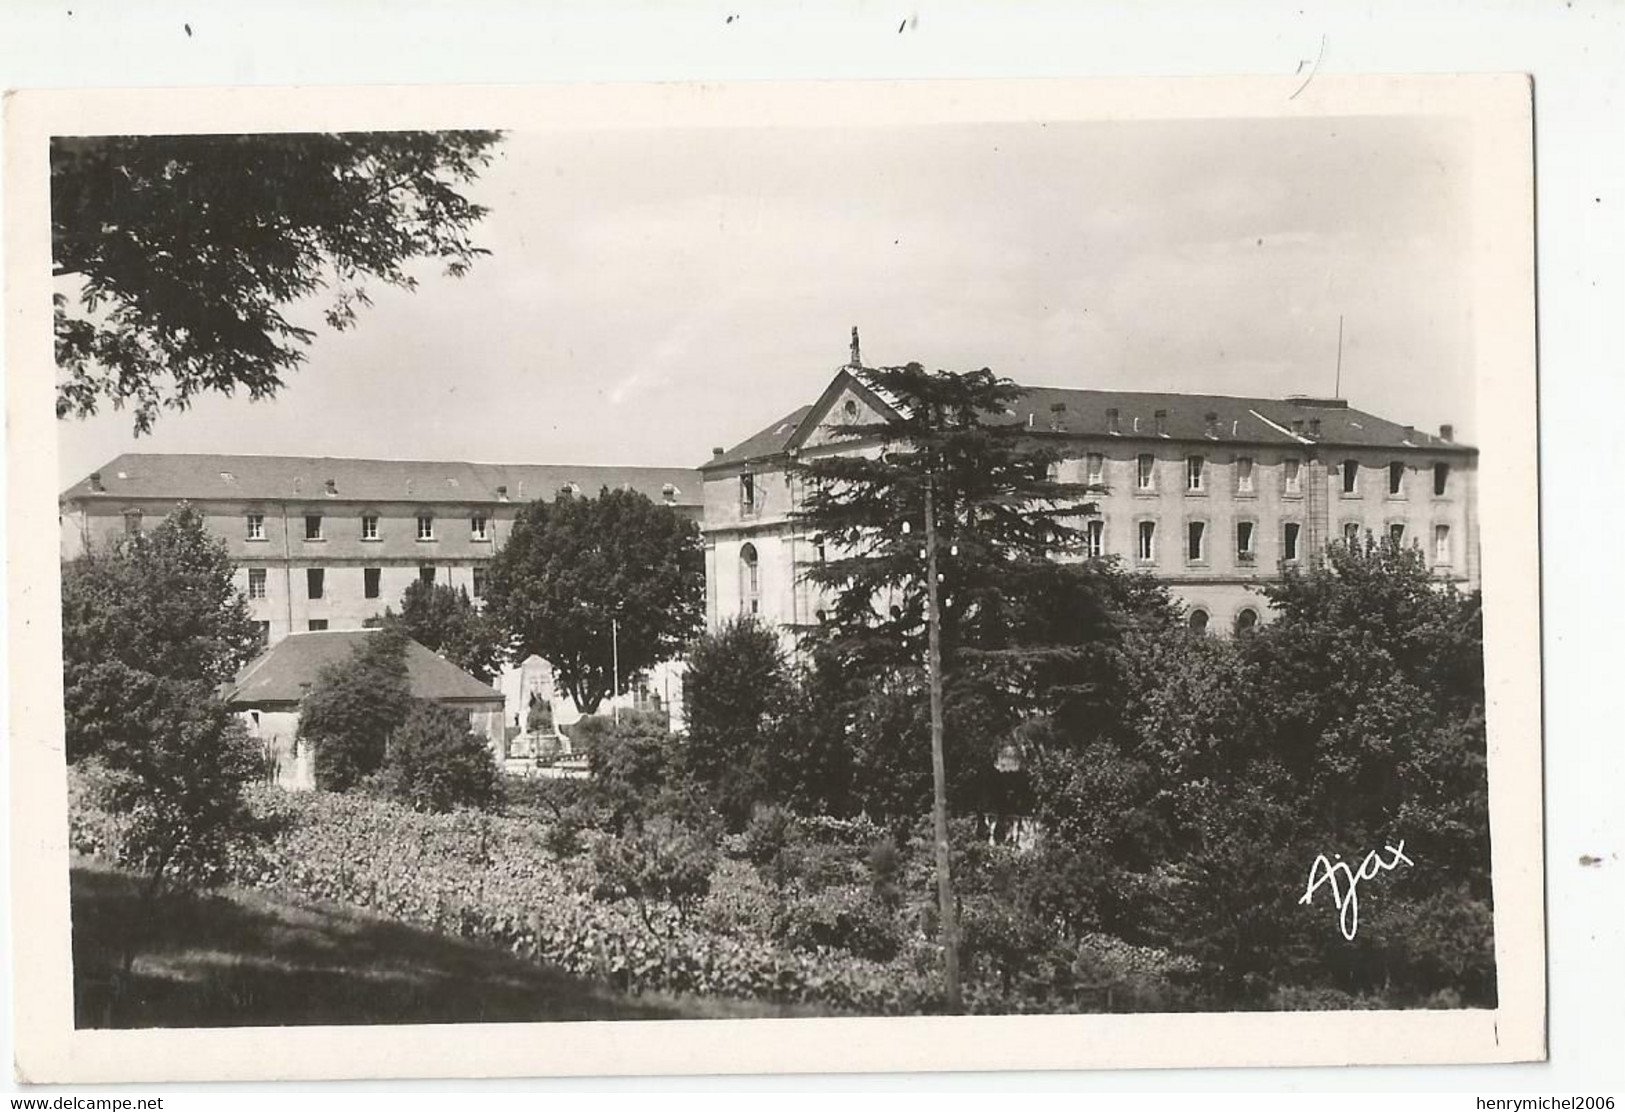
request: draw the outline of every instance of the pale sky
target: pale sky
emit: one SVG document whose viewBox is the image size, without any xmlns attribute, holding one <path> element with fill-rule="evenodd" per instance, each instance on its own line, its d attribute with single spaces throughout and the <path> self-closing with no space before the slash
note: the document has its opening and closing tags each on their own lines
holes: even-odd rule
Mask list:
<svg viewBox="0 0 1625 1112">
<path fill-rule="evenodd" d="M 1345 317 L 1341 391 L 1355 407 L 1430 430 L 1448 420 L 1470 441 L 1474 425 L 1467 143 L 1446 120 L 1347 118 L 1287 121 L 936 125 L 904 128 L 682 129 L 579 133 L 511 132 L 473 194 L 492 209 L 476 236 L 493 254 L 455 281 L 426 268 L 417 293 L 378 288 L 354 330 L 332 333 L 307 306 L 294 315 L 320 329 L 307 361 L 273 402 L 208 397 L 184 413 L 162 413 L 151 436 L 134 438 L 128 413 L 60 422 L 59 488 L 124 451 L 296 454 L 545 463 L 694 466 L 816 396 L 846 357 L 850 327 L 861 328 L 864 362 L 969 369 L 985 366 L 1025 384 L 1270 396 L 1333 393 L 1339 313 Z"/>
</svg>

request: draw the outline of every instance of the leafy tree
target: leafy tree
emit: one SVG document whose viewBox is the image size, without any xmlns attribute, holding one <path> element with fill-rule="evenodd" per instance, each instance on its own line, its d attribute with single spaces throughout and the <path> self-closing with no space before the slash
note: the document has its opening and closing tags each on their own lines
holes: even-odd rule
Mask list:
<svg viewBox="0 0 1625 1112">
<path fill-rule="evenodd" d="M 259 640 L 244 598 L 233 582 L 234 569 L 222 540 L 210 533 L 198 511 L 184 504 L 151 531 L 122 536 L 104 546 L 94 546 L 62 567 L 63 659 L 67 754 L 70 761 L 103 752 L 116 767 L 158 743 L 165 722 L 146 713 L 156 681 L 194 686 L 206 693 L 229 680 L 259 650 Z"/>
<path fill-rule="evenodd" d="M 261 834 L 241 790 L 258 777 L 262 752 L 232 712 L 206 685 L 134 672 L 123 709 L 134 715 L 132 736 L 141 739 L 80 760 L 76 770 L 91 786 L 92 806 L 116 816 L 119 833 L 110 850 L 117 862 L 147 874 L 144 897 L 154 897 L 166 886 L 183 891 L 215 884 L 225 879 L 232 856 L 250 850 Z"/>
<path fill-rule="evenodd" d="M 324 667 L 301 705 L 298 734 L 314 746 L 314 769 L 317 786 L 324 790 L 346 792 L 382 767 L 391 735 L 406 721 L 415 703 L 411 695 L 405 658 L 406 636 L 397 628 L 387 625 L 364 637 L 347 659 Z"/>
<path fill-rule="evenodd" d="M 487 684 L 496 676 L 507 656 L 505 643 L 500 630 L 473 603 L 465 589 L 418 580 L 409 585 L 403 594 L 399 615 L 386 609 L 385 620 L 397 619 L 408 636 Z"/>
<path fill-rule="evenodd" d="M 446 812 L 460 807 L 489 808 L 499 799 L 498 769 L 486 740 L 470 730 L 466 712 L 418 700 L 388 739 L 384 771 L 389 795 L 419 811 Z"/>
<path fill-rule="evenodd" d="M 606 719 L 583 719 L 576 727 L 592 721 L 599 724 L 586 748 L 595 804 L 606 816 L 609 825 L 618 829 L 640 822 L 645 814 L 653 810 L 656 797 L 670 785 L 675 772 L 673 746 L 663 715 L 630 711 L 617 722 Z"/>
<path fill-rule="evenodd" d="M 1276 620 L 1232 641 L 1194 635 L 1177 627 L 1132 632 L 1123 642 L 1120 726 L 1079 743 L 1063 736 L 1041 739 L 1033 765 L 1047 847 L 1083 862 L 1076 903 L 1097 909 L 1100 927 L 1181 951 L 1199 962 L 1210 984 L 1228 1000 L 1265 1000 L 1285 984 L 1414 1003 L 1440 991 L 1480 1005 L 1494 1000 L 1480 602 L 1432 579 L 1420 553 L 1388 544 L 1330 548 L 1324 566 L 1290 571 L 1263 591 L 1276 609 Z M 1343 938 L 1325 894 L 1308 907 L 1299 903 L 1317 852 L 1355 861 L 1404 839 L 1411 864 L 1360 886 L 1360 927 L 1354 941 Z"/>
<path fill-rule="evenodd" d="M 486 251 L 472 244 L 469 232 L 487 211 L 459 193 L 488 163 L 499 134 L 486 131 L 437 132 L 59 137 L 52 140 L 51 165 L 53 272 L 74 282 L 54 294 L 59 417 L 93 415 L 104 401 L 133 408 L 136 433 L 149 432 L 161 406 L 184 410 L 199 393 L 245 389 L 254 400 L 275 395 L 315 334 L 283 315 L 290 303 L 327 294 L 327 325 L 346 329 L 369 300 L 368 281 L 414 289 L 413 262 L 433 259 L 455 277 Z"/>
<path fill-rule="evenodd" d="M 592 714 L 615 687 L 615 658 L 617 641 L 621 682 L 675 655 L 701 629 L 704 597 L 703 555 L 697 526 L 667 506 L 657 505 L 638 492 L 605 489 L 594 499 L 561 492 L 554 502 L 536 501 L 520 512 L 506 544 L 491 563 L 486 610 L 502 626 L 520 658 L 534 653 L 551 663 L 557 681 L 584 714 Z M 618 624 L 618 637 L 612 639 L 612 623 Z"/>
<path fill-rule="evenodd" d="M 754 806 L 767 801 L 773 786 L 771 738 L 789 695 L 789 682 L 777 634 L 752 617 L 742 615 L 700 638 L 688 656 L 684 682 L 684 704 L 688 734 L 680 749 L 685 774 L 710 792 L 731 829 L 742 829 Z"/>
</svg>

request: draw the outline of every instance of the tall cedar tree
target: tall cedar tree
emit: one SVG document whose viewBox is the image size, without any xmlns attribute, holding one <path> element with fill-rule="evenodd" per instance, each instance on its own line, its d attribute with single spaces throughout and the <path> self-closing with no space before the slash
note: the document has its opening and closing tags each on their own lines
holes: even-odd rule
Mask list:
<svg viewBox="0 0 1625 1112">
<path fill-rule="evenodd" d="M 385 609 L 385 622 L 398 621 L 406 635 L 488 684 L 506 660 L 507 652 L 501 630 L 473 602 L 464 588 L 418 580 L 408 586 L 402 596 L 399 615 Z"/>
<path fill-rule="evenodd" d="M 157 690 L 160 685 L 184 685 L 207 698 L 258 651 L 260 642 L 223 541 L 210 533 L 198 511 L 184 504 L 151 531 L 121 536 L 104 545 L 95 544 L 62 567 L 63 659 L 67 754 L 70 762 L 100 752 L 115 768 L 141 759 L 148 748 L 161 742 L 165 719 L 150 713 L 155 702 L 176 706 L 177 698 Z"/>
<path fill-rule="evenodd" d="M 459 193 L 489 162 L 500 134 L 489 130 L 320 134 L 152 135 L 54 138 L 51 150 L 52 240 L 59 417 L 93 415 L 103 402 L 133 409 L 136 433 L 149 432 L 161 407 L 184 410 L 199 393 L 245 390 L 255 400 L 275 395 L 315 334 L 284 315 L 284 308 L 303 299 L 326 296 L 325 320 L 335 330 L 349 327 L 369 300 L 368 281 L 411 290 L 418 283 L 411 264 L 432 259 L 450 276 L 460 276 L 484 251 L 469 236 L 487 210 Z"/>
<path fill-rule="evenodd" d="M 595 499 L 561 492 L 553 503 L 539 500 L 521 510 L 507 542 L 491 563 L 486 611 L 498 622 L 520 660 L 533 653 L 549 662 L 557 680 L 583 714 L 592 714 L 615 687 L 613 621 L 618 623 L 619 680 L 623 690 L 629 678 L 676 655 L 701 630 L 704 598 L 703 552 L 696 524 L 635 491 L 603 489 Z"/>
<path fill-rule="evenodd" d="M 1036 670 L 1077 652 L 1076 637 L 1055 628 L 1053 598 L 1060 587 L 1084 586 L 1068 595 L 1104 621 L 1104 611 L 1087 585 L 1101 570 L 1089 564 L 1054 562 L 1080 547 L 1079 518 L 1087 496 L 1104 489 L 1051 477 L 1059 456 L 1009 415 L 1024 389 L 986 369 L 967 373 L 929 372 L 915 364 L 861 372 L 861 379 L 899 414 L 894 420 L 831 426 L 830 435 L 858 450 L 792 465 L 805 490 L 797 525 L 822 540 L 827 556 L 802 574 L 834 598 L 833 611 L 806 638 L 823 667 L 871 676 L 873 693 L 853 709 L 871 743 L 858 757 L 859 775 L 887 788 L 870 803 L 885 809 L 908 806 L 924 779 L 910 786 L 897 779 L 911 766 L 926 774 L 923 664 L 926 645 L 923 507 L 927 476 L 934 481 L 940 589 L 940 624 L 950 752 L 949 776 L 963 805 L 993 802 L 964 796 L 991 782 L 998 738 L 1033 708 Z"/>
<path fill-rule="evenodd" d="M 364 637 L 346 660 L 324 666 L 301 704 L 298 735 L 314 747 L 314 769 L 317 787 L 327 791 L 347 791 L 383 767 L 390 736 L 405 722 L 413 707 L 405 657 L 407 638 L 396 623 L 390 623 Z"/>
</svg>

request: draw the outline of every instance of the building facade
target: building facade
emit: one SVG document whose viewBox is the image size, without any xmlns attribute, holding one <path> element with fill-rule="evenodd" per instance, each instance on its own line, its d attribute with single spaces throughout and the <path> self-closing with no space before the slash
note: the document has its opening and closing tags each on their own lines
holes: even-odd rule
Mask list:
<svg viewBox="0 0 1625 1112">
<path fill-rule="evenodd" d="M 1438 578 L 1475 590 L 1479 582 L 1475 448 L 1455 442 L 1449 425 L 1434 435 L 1351 408 L 1344 399 L 1268 399 L 1032 387 L 997 419 L 1029 428 L 1033 440 L 1061 456 L 1055 477 L 1104 489 L 1084 499 L 1085 551 L 1069 558 L 1114 557 L 1169 584 L 1194 627 L 1224 632 L 1267 619 L 1266 603 L 1256 589 L 1289 565 L 1305 565 L 1321 557 L 1329 543 L 1378 537 L 1420 547 Z M 831 435 L 832 427 L 896 419 L 897 413 L 855 367 L 842 368 L 815 403 L 797 409 L 729 450 L 718 448 L 703 467 L 708 619 L 713 626 L 735 614 L 755 614 L 785 630 L 788 645 L 795 631 L 815 625 L 828 603 L 802 574 L 809 563 L 829 556 L 792 518 L 806 494 L 788 464 L 834 453 L 879 452 L 880 444 Z"/>
</svg>

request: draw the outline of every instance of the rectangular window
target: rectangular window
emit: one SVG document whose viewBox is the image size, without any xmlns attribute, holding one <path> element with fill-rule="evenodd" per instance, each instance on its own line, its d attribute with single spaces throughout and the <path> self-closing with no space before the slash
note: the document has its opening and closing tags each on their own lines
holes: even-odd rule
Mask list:
<svg viewBox="0 0 1625 1112">
<path fill-rule="evenodd" d="M 1301 494 L 1302 487 L 1301 460 L 1294 458 L 1287 458 L 1283 462 L 1284 490 L 1286 494 L 1291 495 Z"/>
<path fill-rule="evenodd" d="M 131 510 L 123 513 L 124 530 L 127 535 L 134 535 L 141 532 L 143 513 L 138 510 Z"/>
<path fill-rule="evenodd" d="M 748 472 L 740 474 L 740 502 L 742 511 L 748 513 L 754 511 L 756 505 L 754 475 Z"/>
<path fill-rule="evenodd" d="M 488 569 L 481 566 L 477 566 L 472 569 L 472 583 L 471 594 L 474 599 L 484 599 L 486 588 Z"/>
<path fill-rule="evenodd" d="M 476 514 L 470 517 L 470 529 L 471 539 L 475 541 L 484 541 L 488 539 L 487 523 L 488 519 L 484 514 Z"/>
<path fill-rule="evenodd" d="M 1205 557 L 1204 547 L 1205 531 L 1205 522 L 1189 522 L 1188 527 L 1188 550 L 1187 554 L 1190 561 L 1202 561 Z"/>
<path fill-rule="evenodd" d="M 1434 527 L 1434 559 L 1437 564 L 1451 564 L 1450 530 L 1449 526 L 1441 524 Z"/>
<path fill-rule="evenodd" d="M 369 599 L 378 599 L 381 595 L 381 568 L 364 568 L 364 598 Z"/>
<path fill-rule="evenodd" d="M 257 621 L 253 623 L 258 640 L 258 643 L 262 648 L 268 645 L 270 633 L 270 621 Z"/>
<path fill-rule="evenodd" d="M 1343 494 L 1357 494 L 1359 465 L 1355 459 L 1346 459 L 1342 466 L 1342 484 Z"/>
<path fill-rule="evenodd" d="M 420 581 L 432 585 L 435 581 L 435 574 L 436 568 L 432 565 L 421 565 L 419 571 Z"/>
<path fill-rule="evenodd" d="M 1434 463 L 1434 496 L 1444 496 L 1447 492 L 1450 469 L 1450 464 L 1443 462 Z"/>
<path fill-rule="evenodd" d="M 261 541 L 265 539 L 264 524 L 264 515 L 260 513 L 248 513 L 246 517 L 246 539 L 253 541 Z"/>
<path fill-rule="evenodd" d="M 319 514 L 308 514 L 304 516 L 305 530 L 304 536 L 306 541 L 318 541 L 322 539 L 323 533 L 323 517 Z"/>
<path fill-rule="evenodd" d="M 1139 490 L 1148 491 L 1154 489 L 1155 467 L 1155 456 L 1148 454 L 1138 456 L 1137 465 L 1137 485 Z"/>
<path fill-rule="evenodd" d="M 1395 523 L 1389 526 L 1389 534 L 1391 542 L 1395 548 L 1402 547 L 1404 542 L 1405 526 L 1401 523 Z"/>
<path fill-rule="evenodd" d="M 1104 522 L 1100 520 L 1091 520 L 1086 523 L 1086 538 L 1087 554 L 1092 558 L 1101 557 L 1104 553 Z"/>
<path fill-rule="evenodd" d="M 1138 525 L 1138 543 L 1137 552 L 1139 560 L 1148 562 L 1155 560 L 1155 523 L 1151 521 L 1141 521 Z"/>
<path fill-rule="evenodd" d="M 1244 521 L 1237 524 L 1236 539 L 1238 561 L 1245 563 L 1251 563 L 1254 558 L 1254 547 L 1255 523 L 1248 521 Z"/>
<path fill-rule="evenodd" d="M 379 517 L 375 514 L 366 514 L 361 517 L 361 539 L 365 541 L 375 541 L 379 539 Z"/>
<path fill-rule="evenodd" d="M 1190 456 L 1187 461 L 1187 489 L 1192 492 L 1201 492 L 1204 488 L 1204 477 L 1205 459 L 1201 456 Z"/>
<path fill-rule="evenodd" d="M 326 631 L 328 628 L 328 619 L 310 619 L 307 624 L 308 631 Z"/>
<path fill-rule="evenodd" d="M 1389 466 L 1389 496 L 1398 496 L 1403 492 L 1405 465 L 1402 461 L 1392 461 Z"/>
<path fill-rule="evenodd" d="M 306 570 L 307 580 L 307 598 L 314 600 L 324 598 L 325 576 L 325 569 L 315 568 L 310 568 Z"/>
<path fill-rule="evenodd" d="M 1249 494 L 1254 492 L 1254 460 L 1250 457 L 1241 457 L 1236 460 L 1237 493 Z"/>
<path fill-rule="evenodd" d="M 1087 453 L 1086 458 L 1086 482 L 1095 485 L 1103 483 L 1104 467 L 1104 456 L 1100 453 Z"/>
<path fill-rule="evenodd" d="M 267 595 L 267 570 L 263 568 L 250 568 L 248 572 L 248 598 L 253 599 L 265 599 Z"/>
<path fill-rule="evenodd" d="M 1360 524 L 1350 521 L 1343 526 L 1343 537 L 1345 545 L 1351 550 L 1358 550 L 1360 543 Z"/>
<path fill-rule="evenodd" d="M 1288 562 L 1296 562 L 1299 558 L 1299 540 L 1301 528 L 1299 523 L 1288 522 L 1284 524 L 1283 537 L 1283 559 Z"/>
<path fill-rule="evenodd" d="M 430 541 L 434 539 L 434 520 L 432 515 L 420 514 L 417 518 L 417 540 L 422 541 Z"/>
</svg>

